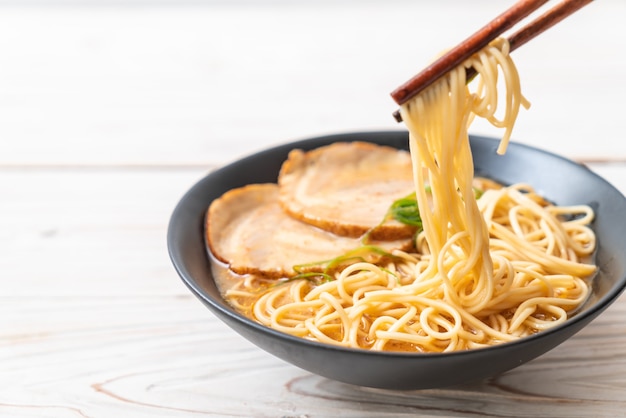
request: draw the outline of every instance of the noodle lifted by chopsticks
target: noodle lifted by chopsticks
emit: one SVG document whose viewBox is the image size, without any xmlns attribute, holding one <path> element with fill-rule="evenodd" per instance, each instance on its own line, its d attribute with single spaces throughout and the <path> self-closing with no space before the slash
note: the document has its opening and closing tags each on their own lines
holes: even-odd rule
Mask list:
<svg viewBox="0 0 626 418">
<path fill-rule="evenodd" d="M 423 227 L 417 238 L 417 254 L 396 252 L 397 260 L 381 266 L 363 262 L 352 264 L 336 274 L 335 280 L 316 285 L 306 280 L 295 280 L 266 289 L 250 309 L 252 317 L 263 324 L 290 334 L 325 343 L 363 349 L 429 352 L 445 352 L 489 346 L 527 336 L 562 323 L 588 296 L 589 288 L 585 279 L 594 273 L 595 266 L 580 261 L 590 257 L 595 247 L 595 235 L 588 225 L 593 219 L 593 211 L 588 206 L 556 207 L 548 204 L 536 195 L 530 186 L 521 184 L 487 191 L 477 200 L 472 182 L 474 171 L 467 128 L 474 117 L 483 118 L 505 131 L 497 153 L 504 153 L 520 106 L 528 104 L 521 94 L 517 71 L 508 53 L 508 41 L 498 39 L 400 108 L 401 115 L 409 130 L 416 194 Z M 233 303 L 254 293 L 258 278 L 249 278 L 227 294 Z M 476 68 L 478 78 L 467 86 L 465 68 Z M 504 84 L 505 96 L 498 96 L 498 82 Z M 495 116 L 499 105 L 503 108 L 502 119 Z"/>
</svg>

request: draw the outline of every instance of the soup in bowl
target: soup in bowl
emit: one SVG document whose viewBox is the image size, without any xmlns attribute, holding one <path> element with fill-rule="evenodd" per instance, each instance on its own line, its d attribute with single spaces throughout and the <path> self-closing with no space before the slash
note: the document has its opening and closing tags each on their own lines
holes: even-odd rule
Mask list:
<svg viewBox="0 0 626 418">
<path fill-rule="evenodd" d="M 172 261 L 179 275 L 195 296 L 218 317 L 237 332 L 264 350 L 303 369 L 339 381 L 364 386 L 393 389 L 415 389 L 441 387 L 489 377 L 514 368 L 548 351 L 578 332 L 612 303 L 626 287 L 626 228 L 620 220 L 626 208 L 626 199 L 610 184 L 580 164 L 541 150 L 511 142 L 505 155 L 497 155 L 498 140 L 471 136 L 470 141 L 476 176 L 487 178 L 504 185 L 522 183 L 532 184 L 537 194 L 560 206 L 587 205 L 593 208 L 596 217 L 591 225 L 597 239 L 597 247 L 594 255 L 597 271 L 590 283 L 590 296 L 565 322 L 538 333 L 489 347 L 438 353 L 384 351 L 352 348 L 318 342 L 292 335 L 267 327 L 245 315 L 223 297 L 218 281 L 218 275 L 206 238 L 206 215 L 211 203 L 228 191 L 256 183 L 276 183 L 283 163 L 294 149 L 309 151 L 332 144 L 357 141 L 403 149 L 408 148 L 408 133 L 400 131 L 385 132 L 366 132 L 332 135 L 289 143 L 249 156 L 212 172 L 190 189 L 182 198 L 171 217 L 168 234 L 168 246 Z"/>
</svg>

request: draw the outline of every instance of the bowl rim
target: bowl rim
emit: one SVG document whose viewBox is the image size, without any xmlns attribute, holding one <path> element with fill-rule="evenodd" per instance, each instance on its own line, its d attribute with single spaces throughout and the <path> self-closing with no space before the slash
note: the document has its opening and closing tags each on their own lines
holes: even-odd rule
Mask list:
<svg viewBox="0 0 626 418">
<path fill-rule="evenodd" d="M 475 349 L 446 352 L 409 352 L 379 351 L 348 347 L 324 343 L 295 336 L 270 328 L 255 321 L 238 312 L 223 299 L 216 301 L 204 290 L 199 282 L 187 271 L 181 260 L 178 245 L 179 224 L 184 221 L 188 203 L 203 187 L 204 183 L 226 171 L 234 164 L 244 164 L 250 160 L 281 151 L 287 148 L 292 149 L 299 148 L 318 141 L 329 140 L 336 142 L 343 140 L 352 141 L 356 138 L 409 134 L 405 131 L 397 130 L 373 130 L 371 131 L 358 131 L 316 136 L 283 143 L 246 155 L 241 158 L 229 162 L 211 171 L 198 180 L 185 192 L 176 205 L 170 217 L 167 232 L 167 244 L 169 257 L 180 278 L 187 287 L 198 299 L 215 313 L 219 313 L 247 328 L 300 346 L 315 347 L 323 350 L 357 354 L 363 356 L 421 359 L 442 359 L 470 355 L 476 352 L 487 353 L 506 349 L 512 345 L 533 344 L 534 340 L 548 339 L 552 335 L 583 321 L 590 321 L 611 305 L 626 290 L 626 275 L 618 280 L 608 291 L 589 306 L 560 324 L 532 335 L 515 340 Z M 588 170 L 588 174 L 607 185 L 624 198 L 623 194 L 613 185 L 587 167 L 563 156 L 532 146 L 514 141 L 510 141 L 509 148 L 517 148 L 541 154 Z M 470 134 L 471 141 L 492 141 L 495 149 L 500 140 L 487 136 Z M 205 245 L 204 253 L 209 263 L 210 255 Z"/>
</svg>

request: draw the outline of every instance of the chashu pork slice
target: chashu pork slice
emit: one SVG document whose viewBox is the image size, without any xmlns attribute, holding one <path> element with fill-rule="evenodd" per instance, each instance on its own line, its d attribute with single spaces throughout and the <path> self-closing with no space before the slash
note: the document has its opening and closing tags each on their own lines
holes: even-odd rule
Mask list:
<svg viewBox="0 0 626 418">
<path fill-rule="evenodd" d="M 278 202 L 278 186 L 274 184 L 254 184 L 231 190 L 213 202 L 209 207 L 206 222 L 206 235 L 209 248 L 214 257 L 227 264 L 232 271 L 239 274 L 258 274 L 270 277 L 291 277 L 295 275 L 294 266 L 333 259 L 361 246 L 360 240 L 355 238 L 341 237 L 299 221 L 287 215 L 281 208 Z M 412 246 L 412 240 L 381 242 L 370 243 L 389 251 L 397 249 L 409 250 Z M 310 267 L 307 271 L 322 271 L 321 267 Z M 369 259 L 372 263 L 378 260 Z"/>
<path fill-rule="evenodd" d="M 338 235 L 353 237 L 358 237 L 375 227 L 371 234 L 372 239 L 391 240 L 410 237 L 414 234 L 416 228 L 391 220 L 380 225 L 393 202 L 407 196 L 415 191 L 413 179 L 411 158 L 409 152 L 389 147 L 363 142 L 339 142 L 310 151 L 295 150 L 291 152 L 281 168 L 278 181 L 280 188 L 280 202 L 285 211 L 297 219 Z"/>
</svg>

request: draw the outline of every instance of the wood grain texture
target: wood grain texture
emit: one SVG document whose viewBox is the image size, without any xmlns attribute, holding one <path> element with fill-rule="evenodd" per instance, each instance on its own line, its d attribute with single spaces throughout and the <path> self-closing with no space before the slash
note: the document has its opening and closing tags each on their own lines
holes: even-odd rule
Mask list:
<svg viewBox="0 0 626 418">
<path fill-rule="evenodd" d="M 261 416 L 342 416 L 346 417 L 419 415 L 428 416 L 617 416 L 626 406 L 626 322 L 626 301 L 623 297 L 591 325 L 569 341 L 533 362 L 493 379 L 448 389 L 398 392 L 360 388 L 317 377 L 285 363 L 256 348 L 221 323 L 190 295 L 170 266 L 164 246 L 167 218 L 181 191 L 205 174 L 199 170 L 3 170 L 3 178 L 11 178 L 11 187 L 0 187 L 0 195 L 9 196 L 12 190 L 30 190 L 16 207 L 1 206 L 4 255 L 1 266 L 5 283 L 0 294 L 0 364 L 0 416 L 94 417 L 121 414 L 128 416 Z"/>
<path fill-rule="evenodd" d="M 626 296 L 622 296 L 606 312 L 576 336 L 545 355 L 517 369 L 487 380 L 445 389 L 402 392 L 361 388 L 320 378 L 277 359 L 250 344 L 210 314 L 186 289 L 169 262 L 165 240 L 170 213 L 185 191 L 212 169 L 267 146 L 327 132 L 399 128 L 390 116 L 395 107 L 387 93 L 440 50 L 457 42 L 502 9 L 496 2 L 478 1 L 468 10 L 464 3 L 394 1 L 383 3 L 351 1 L 289 4 L 279 0 L 255 6 L 245 2 L 134 2 L 132 7 L 100 0 L 79 7 L 73 2 L 2 2 L 0 14 L 0 417 L 394 417 L 398 416 L 465 417 L 613 417 L 626 416 Z M 626 25 L 616 25 L 626 11 L 626 2 L 606 0 L 590 5 L 541 42 L 526 46 L 519 57 L 533 109 L 522 117 L 515 135 L 526 142 L 583 160 L 623 192 L 626 188 L 626 143 L 621 136 L 624 84 L 618 84 L 626 70 L 623 54 Z M 580 98 L 563 100 L 566 73 L 575 77 Z M 562 40 L 594 32 L 602 42 L 586 38 L 574 50 Z M 560 45 L 558 59 L 554 59 L 554 45 Z"/>
<path fill-rule="evenodd" d="M 390 116 L 397 107 L 388 93 L 425 66 L 444 49 L 454 46 L 514 2 L 474 1 L 470 7 L 458 0 L 449 3 L 400 0 L 384 2 L 292 2 L 280 0 L 254 5 L 242 0 L 175 7 L 175 2 L 146 2 L 146 7 L 125 7 L 118 1 L 107 7 L 19 7 L 19 0 L 16 7 L 0 6 L 0 112 L 3 116 L 0 126 L 0 163 L 7 164 L 136 164 L 221 163 L 280 142 L 332 132 L 374 129 L 402 129 Z M 621 21 L 626 12 L 626 3 L 620 0 L 595 1 L 514 54 L 523 76 L 523 91 L 532 104 L 531 110 L 522 113 L 513 138 L 576 158 L 626 157 L 626 143 L 614 135 L 622 131 L 622 99 L 626 94 L 626 85 L 620 81 L 626 72 L 626 56 L 617 52 L 626 49 L 626 28 Z M 478 124 L 473 132 L 494 135 L 494 130 Z M 597 141 L 599 132 L 610 136 Z M 563 101 L 564 94 L 574 98 Z"/>
</svg>

